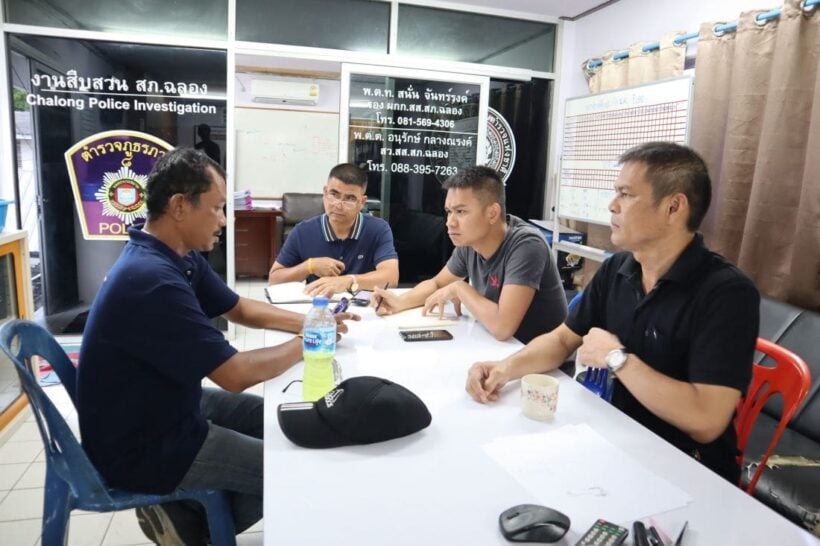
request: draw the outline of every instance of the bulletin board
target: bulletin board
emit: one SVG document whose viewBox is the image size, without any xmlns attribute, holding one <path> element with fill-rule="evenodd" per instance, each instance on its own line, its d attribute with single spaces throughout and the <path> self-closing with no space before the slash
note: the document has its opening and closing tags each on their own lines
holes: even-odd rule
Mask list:
<svg viewBox="0 0 820 546">
<path fill-rule="evenodd" d="M 610 217 L 608 206 L 613 197 L 614 183 L 620 170 L 618 159 L 623 152 L 641 143 L 653 141 L 666 141 L 686 145 L 688 141 L 693 79 L 686 76 L 633 87 L 568 99 L 565 110 L 559 185 L 558 211 L 560 217 L 605 225 L 609 225 Z"/>
<path fill-rule="evenodd" d="M 339 113 L 249 108 L 236 108 L 236 187 L 237 191 L 250 189 L 254 198 L 279 198 L 284 192 L 301 192 L 320 193 L 327 180 L 327 176 L 332 167 L 339 163 L 338 158 Z"/>
</svg>

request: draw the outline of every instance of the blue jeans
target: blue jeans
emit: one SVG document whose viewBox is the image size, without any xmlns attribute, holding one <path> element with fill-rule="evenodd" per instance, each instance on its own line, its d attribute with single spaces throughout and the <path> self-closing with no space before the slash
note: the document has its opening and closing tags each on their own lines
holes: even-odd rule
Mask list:
<svg viewBox="0 0 820 546">
<path fill-rule="evenodd" d="M 217 489 L 226 491 L 231 505 L 236 533 L 239 534 L 261 519 L 263 511 L 263 456 L 264 400 L 259 396 L 247 394 L 235 394 L 219 389 L 203 389 L 201 408 L 203 414 L 209 422 L 209 430 L 205 441 L 179 486 L 182 489 Z"/>
</svg>

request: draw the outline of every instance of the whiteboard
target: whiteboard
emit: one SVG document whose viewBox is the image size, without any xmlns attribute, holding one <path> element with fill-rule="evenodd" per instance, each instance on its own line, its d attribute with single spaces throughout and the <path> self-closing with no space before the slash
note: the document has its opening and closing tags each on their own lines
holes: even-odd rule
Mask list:
<svg viewBox="0 0 820 546">
<path fill-rule="evenodd" d="M 623 152 L 639 144 L 652 141 L 664 141 L 687 144 L 689 139 L 689 127 L 693 81 L 691 77 L 685 76 L 633 87 L 568 99 L 565 110 L 559 185 L 558 209 L 560 217 L 607 225 L 611 222 L 608 206 L 613 197 L 614 183 L 620 171 L 618 159 Z"/>
<path fill-rule="evenodd" d="M 236 108 L 235 126 L 236 130 L 236 191 L 250 189 L 254 198 L 277 198 L 286 192 L 321 192 L 329 172 L 338 162 L 339 113 L 247 108 Z"/>
</svg>

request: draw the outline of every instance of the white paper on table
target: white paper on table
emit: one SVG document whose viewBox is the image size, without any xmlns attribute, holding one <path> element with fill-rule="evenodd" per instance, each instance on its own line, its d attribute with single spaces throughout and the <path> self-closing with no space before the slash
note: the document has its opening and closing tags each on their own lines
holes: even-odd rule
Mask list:
<svg viewBox="0 0 820 546">
<path fill-rule="evenodd" d="M 265 289 L 268 300 L 274 304 L 299 303 L 312 303 L 312 297 L 304 292 L 306 285 L 304 282 L 288 282 L 267 286 Z M 344 295 L 350 296 L 350 294 L 340 293 L 336 293 L 330 299 L 330 301 L 339 301 Z"/>
<path fill-rule="evenodd" d="M 502 437 L 482 446 L 485 453 L 513 477 L 543 504 L 568 514 L 575 530 L 587 530 L 599 517 L 623 525 L 638 519 L 679 508 L 691 502 L 691 497 L 679 488 L 645 468 L 633 458 L 609 442 L 586 424 L 564 426 L 550 432 Z"/>
<path fill-rule="evenodd" d="M 443 318 L 439 318 L 439 313 L 435 313 L 426 315 L 422 315 L 423 307 L 417 307 L 384 317 L 386 322 L 399 330 L 414 329 L 425 329 L 440 328 L 457 324 L 461 320 L 466 320 L 462 317 L 458 317 L 452 308 L 446 309 Z"/>
</svg>

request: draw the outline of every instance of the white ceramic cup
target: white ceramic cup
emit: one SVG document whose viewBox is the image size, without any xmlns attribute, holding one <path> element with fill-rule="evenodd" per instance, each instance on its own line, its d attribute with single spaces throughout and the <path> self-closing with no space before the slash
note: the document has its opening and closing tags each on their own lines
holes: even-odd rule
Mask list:
<svg viewBox="0 0 820 546">
<path fill-rule="evenodd" d="M 537 420 L 548 420 L 552 418 L 556 411 L 557 407 L 559 383 L 558 379 L 548 375 L 538 374 L 527 374 L 521 380 L 521 395 L 522 411 L 525 416 Z"/>
</svg>

